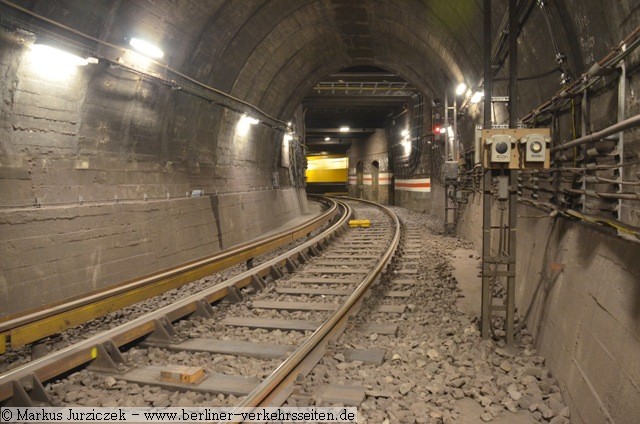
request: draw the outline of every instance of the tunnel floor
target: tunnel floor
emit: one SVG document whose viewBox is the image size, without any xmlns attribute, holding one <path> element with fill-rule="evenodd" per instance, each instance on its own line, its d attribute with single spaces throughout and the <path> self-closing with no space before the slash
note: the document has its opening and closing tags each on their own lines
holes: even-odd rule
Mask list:
<svg viewBox="0 0 640 424">
<path fill-rule="evenodd" d="M 312 371 L 311 380 L 315 382 L 351 384 L 362 384 L 366 389 L 367 398 L 359 407 L 361 422 L 398 423 L 478 423 L 487 422 L 519 424 L 540 422 L 569 423 L 569 409 L 563 404 L 560 389 L 544 367 L 545 359 L 537 354 L 532 338 L 525 329 L 518 336 L 515 347 L 507 349 L 503 341 L 483 340 L 480 336 L 476 308 L 479 313 L 480 293 L 476 287 L 479 262 L 471 244 L 459 238 L 443 235 L 441 223 L 427 215 L 400 208 L 392 208 L 402 221 L 404 234 L 396 267 L 389 278 L 374 288 L 374 294 L 366 305 L 374 305 L 390 290 L 412 290 L 407 312 L 396 318 L 390 318 L 366 309 L 358 315 L 359 319 L 399 324 L 398 336 L 361 334 L 347 331 L 339 341 L 339 345 L 361 348 L 387 347 L 385 361 L 380 367 L 345 361 L 340 355 L 326 358 Z M 421 249 L 407 248 L 407 237 L 421 240 Z M 415 267 L 418 273 L 405 275 L 402 271 Z"/>
</svg>

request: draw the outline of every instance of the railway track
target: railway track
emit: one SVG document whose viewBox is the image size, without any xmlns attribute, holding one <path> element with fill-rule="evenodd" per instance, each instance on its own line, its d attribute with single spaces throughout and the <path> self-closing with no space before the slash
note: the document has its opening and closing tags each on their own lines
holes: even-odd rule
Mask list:
<svg viewBox="0 0 640 424">
<path fill-rule="evenodd" d="M 390 210 L 368 202 L 347 200 L 338 202 L 341 217 L 323 232 L 289 251 L 201 292 L 197 293 L 13 370 L 0 376 L 0 403 L 14 406 L 55 405 L 112 406 L 228 406 L 249 407 L 282 405 L 294 392 L 295 382 L 309 373 L 336 339 L 349 327 L 350 318 L 357 314 L 371 288 L 391 261 L 400 239 L 400 222 Z M 405 306 L 395 303 L 377 305 L 376 313 L 403 314 Z M 371 219 L 371 228 L 349 229 L 348 222 L 352 217 Z M 378 335 L 397 331 L 395 325 L 376 324 L 367 330 Z M 366 356 L 372 352 L 353 350 L 354 358 Z M 187 392 L 186 398 L 175 394 Z"/>
<path fill-rule="evenodd" d="M 0 355 L 9 350 L 15 350 L 33 343 L 35 347 L 46 338 L 94 319 L 103 317 L 110 313 L 193 282 L 203 277 L 255 258 L 307 236 L 325 225 L 335 217 L 339 207 L 329 199 L 319 198 L 320 202 L 325 203 L 326 209 L 323 213 L 302 225 L 238 245 L 224 251 L 148 275 L 118 284 L 61 302 L 44 305 L 36 310 L 28 311 L 0 319 Z"/>
</svg>

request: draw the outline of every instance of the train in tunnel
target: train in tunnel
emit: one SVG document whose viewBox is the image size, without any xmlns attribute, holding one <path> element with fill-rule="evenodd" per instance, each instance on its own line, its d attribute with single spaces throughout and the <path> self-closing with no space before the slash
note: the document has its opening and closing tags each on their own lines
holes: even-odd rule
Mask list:
<svg viewBox="0 0 640 424">
<path fill-rule="evenodd" d="M 635 424 L 640 414 L 640 295 L 640 101 L 640 3 L 636 0 L 126 0 L 0 0 L 0 73 L 3 77 L 0 107 L 0 405 L 129 406 L 229 406 L 276 399 L 291 407 L 338 405 L 348 398 L 365 422 L 453 422 L 467 418 L 511 422 L 516 413 L 531 422 Z M 307 335 L 321 328 L 326 316 L 356 329 L 344 343 L 331 341 L 319 367 L 283 399 L 271 394 L 258 401 L 254 386 L 268 385 L 271 365 Z M 344 302 L 360 305 L 366 305 L 355 319 L 336 315 Z M 69 379 L 53 375 L 52 357 L 60 368 L 86 367 Z M 119 328 L 115 334 L 100 326 L 107 322 Z M 74 352 L 72 359 L 57 357 L 67 349 Z M 371 271 L 377 276 L 357 289 Z M 138 326 L 138 312 L 150 319 Z M 247 368 L 255 375 L 238 378 Z"/>
</svg>

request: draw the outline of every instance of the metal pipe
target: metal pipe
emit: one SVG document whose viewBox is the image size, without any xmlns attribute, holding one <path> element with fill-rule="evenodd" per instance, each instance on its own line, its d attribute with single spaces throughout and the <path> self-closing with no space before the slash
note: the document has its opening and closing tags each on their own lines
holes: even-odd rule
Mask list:
<svg viewBox="0 0 640 424">
<path fill-rule="evenodd" d="M 639 114 L 599 131 L 579 138 L 552 148 L 551 153 L 564 150 L 590 142 L 599 140 L 614 134 L 619 133 L 628 129 L 640 126 L 640 114 Z"/>
</svg>

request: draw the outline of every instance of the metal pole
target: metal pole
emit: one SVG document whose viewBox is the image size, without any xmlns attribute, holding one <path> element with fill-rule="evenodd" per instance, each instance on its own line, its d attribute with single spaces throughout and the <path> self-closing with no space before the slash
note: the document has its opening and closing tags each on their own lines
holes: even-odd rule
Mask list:
<svg viewBox="0 0 640 424">
<path fill-rule="evenodd" d="M 581 137 L 587 136 L 589 125 L 589 113 L 588 94 L 588 90 L 584 90 L 582 97 L 581 106 Z M 587 157 L 586 152 L 587 150 L 585 146 L 581 146 L 584 168 L 582 175 L 581 189 L 586 193 L 587 187 L 586 182 L 587 176 L 586 163 Z M 585 194 L 581 194 L 581 210 L 586 213 L 586 203 L 587 199 Z M 558 180 L 560 179 L 560 174 L 557 174 L 553 177 Z M 575 156 L 577 156 L 577 148 L 574 156 L 574 162 L 576 162 Z M 559 184 L 557 188 L 559 190 Z"/>
<path fill-rule="evenodd" d="M 491 0 L 484 0 L 483 5 L 483 43 L 484 67 L 483 71 L 484 87 L 484 116 L 483 129 L 491 129 L 492 125 L 492 81 L 493 79 L 491 57 L 492 39 L 491 12 Z"/>
<path fill-rule="evenodd" d="M 445 90 L 445 103 L 444 118 L 445 138 L 445 161 L 449 159 L 449 156 L 451 152 L 449 147 L 449 135 L 448 131 L 449 121 L 449 114 L 448 93 L 449 89 L 447 87 Z"/>
<path fill-rule="evenodd" d="M 452 150 L 453 160 L 458 161 L 459 157 L 459 152 L 457 126 L 457 96 L 454 96 L 453 103 L 453 131 Z"/>
<path fill-rule="evenodd" d="M 515 319 L 516 249 L 517 215 L 517 170 L 513 169 L 509 171 L 509 227 L 507 279 L 506 330 L 506 342 L 509 347 L 514 343 L 514 323 Z M 518 115 L 517 102 L 517 79 L 518 75 L 517 62 L 517 47 L 518 29 L 517 0 L 509 0 L 509 72 L 510 76 L 509 95 L 509 128 L 517 128 Z"/>
<path fill-rule="evenodd" d="M 626 80 L 627 76 L 625 59 L 620 61 L 620 71 L 618 89 L 618 122 L 621 122 L 625 120 L 626 108 Z M 624 131 L 618 133 L 616 162 L 617 166 L 623 164 L 624 158 Z M 617 219 L 621 221 L 623 214 L 623 203 L 621 198 L 618 202 Z M 622 181 L 623 172 L 622 168 L 616 168 L 614 174 L 619 181 Z M 616 190 L 618 193 L 622 193 L 622 184 L 618 184 Z M 622 45 L 622 51 L 626 51 L 626 45 Z"/>
<path fill-rule="evenodd" d="M 487 339 L 490 335 L 491 303 L 491 281 L 488 267 L 491 254 L 491 188 L 492 174 L 490 170 L 484 169 L 483 184 L 483 228 L 482 251 L 482 274 L 481 319 L 481 336 Z M 483 0 L 483 32 L 484 78 L 484 116 L 483 129 L 492 129 L 491 107 L 492 109 L 492 77 L 491 54 L 492 35 L 491 26 L 491 0 Z M 482 142 L 480 148 L 483 149 Z"/>
<path fill-rule="evenodd" d="M 517 99 L 518 95 L 517 84 L 518 71 L 517 66 L 518 57 L 517 52 L 518 48 L 517 44 L 518 30 L 517 0 L 509 0 L 509 128 L 517 128 L 518 116 Z"/>
</svg>

